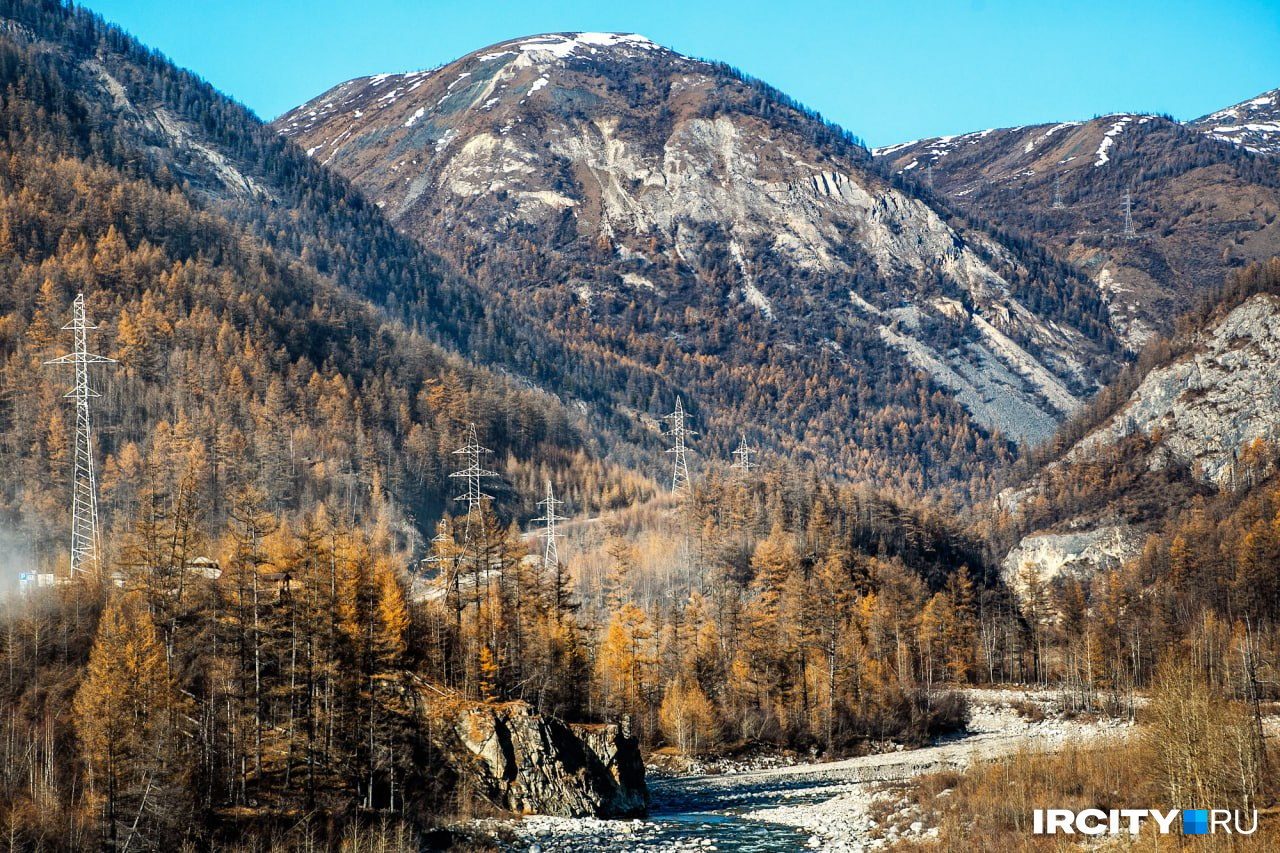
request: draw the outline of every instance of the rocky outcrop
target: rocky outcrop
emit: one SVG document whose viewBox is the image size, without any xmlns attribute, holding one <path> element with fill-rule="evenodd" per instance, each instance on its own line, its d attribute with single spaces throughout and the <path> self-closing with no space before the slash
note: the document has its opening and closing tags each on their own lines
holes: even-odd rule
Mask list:
<svg viewBox="0 0 1280 853">
<path fill-rule="evenodd" d="M 1100 571 L 1115 568 L 1141 551 L 1142 536 L 1126 525 L 1116 523 L 1076 532 L 1059 534 L 1045 533 L 1027 536 L 1002 560 L 1001 573 L 1006 583 L 1020 595 L 1025 594 L 1027 585 L 1033 578 L 1043 585 L 1051 583 L 1060 576 L 1071 575 L 1087 578 Z"/>
<path fill-rule="evenodd" d="M 512 702 L 499 705 L 472 705 L 450 712 L 450 723 L 439 736 L 439 744 L 455 774 L 496 806 L 521 814 L 545 814 L 572 817 L 631 817 L 645 814 L 650 801 L 637 739 L 627 736 L 619 725 L 574 725 L 549 716 L 535 714 L 525 702 Z"/>
<path fill-rule="evenodd" d="M 1258 292 L 1228 311 L 1224 306 L 1211 322 L 1178 346 L 1176 357 L 1148 371 L 1127 399 L 1105 421 L 1027 483 L 1000 493 L 998 507 L 1013 516 L 1031 503 L 1061 491 L 1065 484 L 1107 459 L 1123 460 L 1133 478 L 1082 512 L 1078 509 L 1058 515 L 1039 513 L 1040 529 L 1030 529 L 1001 561 L 1002 576 L 1015 591 L 1023 594 L 1032 578 L 1046 585 L 1062 575 L 1087 578 L 1100 571 L 1117 567 L 1140 553 L 1146 534 L 1156 529 L 1196 494 L 1247 489 L 1272 471 L 1276 438 L 1280 433 L 1280 295 Z"/>
<path fill-rule="evenodd" d="M 1198 478 L 1222 488 L 1231 488 L 1237 457 L 1243 448 L 1258 439 L 1271 443 L 1280 432 L 1280 297 L 1261 293 L 1250 298 L 1198 338 L 1196 348 L 1186 356 L 1149 372 L 1121 410 L 1099 429 L 1078 444 L 1067 456 L 1067 462 L 1091 456 L 1103 445 L 1111 445 L 1136 432 L 1158 440 L 1149 462 L 1153 470 L 1170 464 L 1188 466 Z"/>
</svg>

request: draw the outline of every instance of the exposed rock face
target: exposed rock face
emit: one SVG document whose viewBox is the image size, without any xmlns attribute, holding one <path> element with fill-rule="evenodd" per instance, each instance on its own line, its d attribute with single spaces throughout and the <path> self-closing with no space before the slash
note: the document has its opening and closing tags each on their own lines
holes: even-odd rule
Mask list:
<svg viewBox="0 0 1280 853">
<path fill-rule="evenodd" d="M 1148 372 L 1128 398 L 1111 416 L 1026 484 L 1001 494 L 1000 506 L 1012 514 L 1046 491 L 1046 482 L 1073 477 L 1114 453 L 1132 453 L 1126 460 L 1140 475 L 1124 490 L 1108 495 L 1106 505 L 1079 516 L 1066 514 L 1026 536 L 1005 557 L 1000 567 L 1006 581 L 1018 592 L 1025 592 L 1028 567 L 1042 584 L 1064 575 L 1090 576 L 1098 571 L 1113 568 L 1138 555 L 1145 536 L 1193 494 L 1247 487 L 1260 475 L 1256 467 L 1263 462 L 1255 449 L 1273 446 L 1280 435 L 1280 296 L 1262 292 L 1253 295 L 1194 335 L 1187 352 Z M 1166 489 L 1153 501 L 1149 491 L 1162 481 Z"/>
<path fill-rule="evenodd" d="M 1112 328 L 1131 348 L 1138 349 L 1156 332 L 1168 333 L 1176 316 L 1221 285 L 1227 274 L 1242 263 L 1266 260 L 1280 251 L 1280 189 L 1275 180 L 1275 161 L 1254 151 L 1280 150 L 1280 98 L 1275 91 L 1186 125 L 1152 115 L 1116 114 L 1091 120 L 987 130 L 878 148 L 873 154 L 889 171 L 919 180 L 927 169 L 929 186 L 958 207 L 1032 240 L 1088 276 L 1103 299 Z M 1130 191 L 1133 234 L 1125 234 L 1125 192 Z"/>
<path fill-rule="evenodd" d="M 576 32 L 502 42 L 432 71 L 369 77 L 346 82 L 275 121 L 280 132 L 364 189 L 400 227 L 475 276 L 482 287 L 555 337 L 570 329 L 617 351 L 630 377 L 611 381 L 641 387 L 625 404 L 644 405 L 653 370 L 701 397 L 734 436 L 743 422 L 778 428 L 777 445 L 826 440 L 820 457 L 840 468 L 845 458 L 879 451 L 869 439 L 887 388 L 927 373 L 942 400 L 957 400 L 979 429 L 1024 441 L 1042 440 L 1094 390 L 1117 356 L 1107 328 L 1067 295 L 1064 268 L 1039 266 L 1040 256 L 935 209 L 925 199 L 884 179 L 863 149 L 777 92 L 716 65 L 680 55 L 638 36 Z M 831 418 L 819 427 L 790 400 L 802 376 L 815 386 L 843 389 L 819 408 Z M 742 409 L 747 387 L 763 400 L 756 411 Z M 907 454 L 890 454 L 881 467 L 891 471 Z M 716 376 L 716 386 L 697 387 L 701 376 Z M 969 439 L 947 437 L 949 453 Z"/>
<path fill-rule="evenodd" d="M 1067 460 L 1087 455 L 1103 444 L 1110 444 L 1135 431 L 1159 438 L 1149 464 L 1154 468 L 1168 464 L 1187 465 L 1197 477 L 1221 487 L 1230 487 L 1233 464 L 1242 448 L 1256 439 L 1272 441 L 1280 434 L 1280 298 L 1262 293 L 1251 298 L 1198 338 L 1199 347 L 1187 356 L 1149 373 L 1121 410 L 1068 454 Z"/>
<path fill-rule="evenodd" d="M 1001 573 L 1006 583 L 1019 594 L 1026 593 L 1029 570 L 1040 584 L 1049 585 L 1060 577 L 1072 575 L 1087 578 L 1102 570 L 1113 569 L 1140 553 L 1142 537 L 1125 524 L 1113 524 L 1066 534 L 1040 534 L 1024 537 L 1016 548 L 1011 550 L 1001 564 Z"/>
<path fill-rule="evenodd" d="M 523 701 L 497 705 L 478 705 L 458 711 L 441 745 L 454 770 L 497 806 L 522 814 L 534 813 L 574 817 L 626 817 L 644 815 L 650 802 L 637 740 L 625 736 L 618 725 L 571 725 L 551 717 L 534 714 Z"/>
</svg>

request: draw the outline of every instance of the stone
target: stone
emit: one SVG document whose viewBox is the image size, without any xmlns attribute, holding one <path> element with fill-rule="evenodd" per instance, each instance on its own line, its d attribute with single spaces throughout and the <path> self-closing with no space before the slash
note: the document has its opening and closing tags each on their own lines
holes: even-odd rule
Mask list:
<svg viewBox="0 0 1280 853">
<path fill-rule="evenodd" d="M 548 715 L 535 714 L 524 701 L 499 704 L 476 704 L 452 710 L 450 724 L 436 737 L 452 771 L 496 806 L 521 814 L 543 814 L 567 817 L 634 817 L 646 814 L 650 801 L 637 739 L 624 735 L 621 726 L 569 724 Z"/>
</svg>

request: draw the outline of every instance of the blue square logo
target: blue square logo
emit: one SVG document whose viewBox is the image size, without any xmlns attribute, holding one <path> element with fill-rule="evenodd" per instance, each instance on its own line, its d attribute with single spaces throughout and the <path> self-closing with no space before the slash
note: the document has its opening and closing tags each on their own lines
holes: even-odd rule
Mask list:
<svg viewBox="0 0 1280 853">
<path fill-rule="evenodd" d="M 1183 821 L 1183 833 L 1187 835 L 1208 833 L 1208 810 L 1204 809 L 1184 809 L 1182 813 Z"/>
</svg>

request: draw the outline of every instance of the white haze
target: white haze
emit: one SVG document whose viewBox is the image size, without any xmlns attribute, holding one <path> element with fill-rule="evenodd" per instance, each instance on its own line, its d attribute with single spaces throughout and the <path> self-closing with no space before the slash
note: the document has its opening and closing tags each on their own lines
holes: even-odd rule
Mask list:
<svg viewBox="0 0 1280 853">
<path fill-rule="evenodd" d="M 36 570 L 36 562 L 34 558 L 29 537 L 22 532 L 0 525 L 0 600 L 7 600 L 17 592 L 20 572 L 32 572 Z"/>
</svg>

